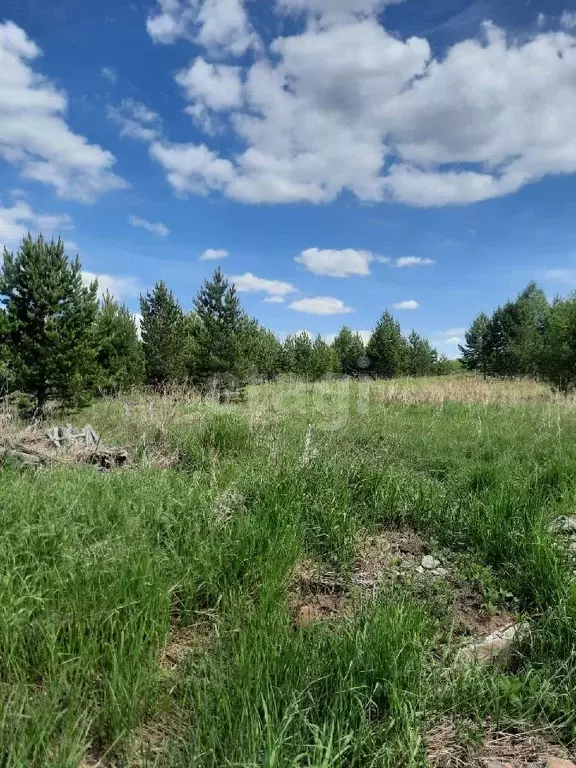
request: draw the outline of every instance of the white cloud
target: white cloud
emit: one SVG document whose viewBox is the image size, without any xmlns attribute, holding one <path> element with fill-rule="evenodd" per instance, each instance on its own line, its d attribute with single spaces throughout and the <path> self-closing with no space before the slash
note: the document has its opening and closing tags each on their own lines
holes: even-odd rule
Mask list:
<svg viewBox="0 0 576 768">
<path fill-rule="evenodd" d="M 118 107 L 108 106 L 107 111 L 108 119 L 120 126 L 120 135 L 136 140 L 147 142 L 151 142 L 160 137 L 161 133 L 161 121 L 159 115 L 142 103 L 130 98 L 125 98 Z"/>
<path fill-rule="evenodd" d="M 205 64 L 200 84 L 194 82 L 187 110 L 208 132 L 214 131 L 219 109 L 234 109 L 230 121 L 234 151 L 222 156 L 201 144 L 171 144 L 173 166 L 194 147 L 208 154 L 210 161 L 190 175 L 174 173 L 164 154 L 153 155 L 164 167 L 177 193 L 216 191 L 246 203 L 330 202 L 346 189 L 364 201 L 391 201 L 427 207 L 472 203 L 509 194 L 550 174 L 576 173 L 576 141 L 572 127 L 576 119 L 576 38 L 569 30 L 572 14 L 565 15 L 564 30 L 546 31 L 540 27 L 531 39 L 509 37 L 489 22 L 478 39 L 463 40 L 448 49 L 442 59 L 433 58 L 427 39 L 413 37 L 403 40 L 387 33 L 373 14 L 383 4 L 370 0 L 283 0 L 282 7 L 322 15 L 322 21 L 309 19 L 304 31 L 275 39 L 266 54 L 230 77 L 230 92 L 216 69 Z M 176 0 L 163 0 L 162 6 L 171 17 L 191 7 Z M 224 163 L 217 185 L 211 176 L 214 163 Z M 338 16 L 325 23 L 327 10 Z M 244 84 L 239 93 L 236 77 Z"/>
<path fill-rule="evenodd" d="M 466 333 L 466 328 L 460 327 L 456 327 L 454 328 L 450 328 L 442 332 L 440 335 L 446 339 L 457 337 L 461 337 Z"/>
<path fill-rule="evenodd" d="M 264 297 L 263 302 L 268 303 L 284 303 L 285 300 L 283 296 L 277 295 L 271 295 L 273 296 Z"/>
<path fill-rule="evenodd" d="M 177 194 L 183 196 L 190 192 L 203 195 L 207 194 L 211 191 L 223 191 L 230 184 L 234 177 L 234 168 L 232 163 L 219 157 L 204 145 L 186 144 L 174 144 L 155 142 L 150 147 L 150 155 L 162 165 L 166 171 L 168 180 Z"/>
<path fill-rule="evenodd" d="M 101 75 L 114 85 L 117 82 L 118 78 L 117 72 L 114 68 L 110 67 L 101 67 Z"/>
<path fill-rule="evenodd" d="M 162 222 L 154 223 L 150 222 L 145 219 L 139 218 L 135 216 L 129 216 L 129 222 L 132 226 L 141 228 L 164 237 L 169 234 L 169 229 Z"/>
<path fill-rule="evenodd" d="M 132 316 L 136 329 L 137 336 L 140 341 L 142 337 L 141 331 L 142 321 L 142 315 L 139 313 L 133 313 Z"/>
<path fill-rule="evenodd" d="M 210 63 L 200 56 L 186 69 L 182 70 L 176 74 L 175 79 L 185 90 L 191 102 L 201 102 L 211 109 L 218 111 L 230 109 L 242 105 L 242 83 L 240 77 L 240 67 Z"/>
<path fill-rule="evenodd" d="M 209 248 L 204 250 L 200 256 L 200 260 L 219 260 L 225 258 L 229 256 L 229 252 L 224 249 L 215 249 Z"/>
<path fill-rule="evenodd" d="M 139 295 L 142 289 L 138 278 L 127 276 L 116 276 L 100 273 L 95 273 L 87 271 L 82 271 L 82 279 L 84 284 L 88 287 L 96 278 L 98 281 L 98 297 L 101 298 L 108 291 L 116 300 L 122 300 L 135 297 Z"/>
<path fill-rule="evenodd" d="M 370 264 L 374 258 L 373 254 L 368 251 L 351 249 L 335 250 L 310 248 L 301 252 L 295 261 L 304 265 L 307 270 L 316 274 L 325 275 L 333 277 L 346 277 L 350 275 L 357 275 L 364 276 L 370 274 Z"/>
<path fill-rule="evenodd" d="M 288 307 L 295 311 L 316 315 L 326 315 L 343 314 L 353 312 L 353 309 L 345 305 L 342 300 L 332 297 L 315 297 L 302 299 L 292 302 Z"/>
<path fill-rule="evenodd" d="M 296 291 L 295 287 L 291 284 L 283 281 L 261 278 L 249 272 L 242 275 L 232 275 L 228 277 L 234 284 L 238 292 L 264 292 L 271 296 L 283 296 Z"/>
<path fill-rule="evenodd" d="M 456 336 L 450 336 L 450 337 L 445 338 L 443 343 L 447 345 L 452 346 L 458 345 L 462 343 L 462 339 L 460 337 Z"/>
<path fill-rule="evenodd" d="M 49 79 L 37 73 L 29 63 L 41 56 L 41 51 L 22 29 L 11 21 L 0 24 L 0 156 L 20 168 L 23 177 L 53 186 L 58 196 L 88 202 L 105 192 L 127 186 L 112 170 L 115 160 L 113 155 L 70 129 L 64 118 L 67 108 L 67 98 Z"/>
<path fill-rule="evenodd" d="M 418 302 L 414 300 L 404 300 L 406 301 L 401 301 L 393 304 L 393 308 L 399 310 L 415 310 L 419 308 Z"/>
<path fill-rule="evenodd" d="M 537 17 L 537 24 L 540 28 L 541 27 L 545 26 L 547 17 L 544 13 L 540 12 Z"/>
<path fill-rule="evenodd" d="M 277 0 L 277 5 L 281 8 L 293 11 L 302 11 L 322 17 L 323 21 L 337 22 L 356 15 L 371 15 L 377 13 L 386 5 L 402 2 L 402 0 Z"/>
<path fill-rule="evenodd" d="M 65 214 L 61 215 L 41 214 L 34 212 L 28 203 L 23 200 L 17 200 L 11 208 L 0 207 L 0 252 L 4 246 L 11 247 L 17 246 L 28 230 L 37 233 L 42 233 L 48 236 L 55 236 L 60 232 L 71 228 L 72 224 L 70 217 Z"/>
<path fill-rule="evenodd" d="M 211 63 L 199 56 L 187 69 L 179 71 L 175 76 L 176 82 L 184 88 L 190 104 L 186 107 L 185 112 L 189 114 L 195 124 L 205 133 L 212 135 L 224 129 L 224 125 L 218 113 L 223 113 L 242 105 L 242 83 L 240 73 L 240 67 Z"/>
<path fill-rule="evenodd" d="M 257 38 L 252 29 L 241 0 L 158 0 L 159 12 L 147 18 L 146 28 L 155 43 L 171 44 L 182 38 L 198 43 L 214 53 L 224 49 L 230 54 L 241 55 L 250 47 L 257 44 Z"/>
<path fill-rule="evenodd" d="M 64 243 L 66 252 L 68 256 L 74 257 L 80 253 L 80 247 L 75 241 L 66 239 L 65 238 Z"/>
<path fill-rule="evenodd" d="M 576 28 L 576 11 L 572 12 L 564 11 L 561 17 L 560 22 L 561 26 L 568 30 Z"/>
<path fill-rule="evenodd" d="M 419 257 L 400 257 L 395 260 L 393 265 L 399 268 L 417 266 L 425 266 L 432 265 L 436 263 L 434 259 Z"/>
<path fill-rule="evenodd" d="M 569 285 L 576 285 L 576 269 L 564 268 L 558 268 L 545 271 L 545 278 L 554 281 L 560 282 Z"/>
<path fill-rule="evenodd" d="M 371 330 L 357 330 L 351 329 L 353 334 L 358 334 L 362 340 L 364 344 L 367 344 L 372 335 L 373 331 Z M 329 334 L 325 334 L 323 338 L 327 343 L 332 344 L 338 334 L 336 333 L 331 333 Z"/>
</svg>

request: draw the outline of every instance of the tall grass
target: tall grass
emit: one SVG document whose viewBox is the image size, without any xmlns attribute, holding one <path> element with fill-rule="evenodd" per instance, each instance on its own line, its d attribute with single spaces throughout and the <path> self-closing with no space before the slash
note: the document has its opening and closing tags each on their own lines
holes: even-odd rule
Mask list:
<svg viewBox="0 0 576 768">
<path fill-rule="evenodd" d="M 490 717 L 500 722 L 554 725 L 556 736 L 568 743 L 576 737 L 576 662 L 572 645 L 576 629 L 576 597 L 573 555 L 549 529 L 551 519 L 573 510 L 576 481 L 576 414 L 571 404 L 546 395 L 539 386 L 520 385 L 518 402 L 510 403 L 512 388 L 447 381 L 443 397 L 436 382 L 341 383 L 253 388 L 245 405 L 221 406 L 191 398 L 138 396 L 102 401 L 74 418 L 95 425 L 105 442 L 126 444 L 136 458 L 130 470 L 102 474 L 72 466 L 33 471 L 7 467 L 0 471 L 0 764 L 8 766 L 78 766 L 85 755 L 100 765 L 229 766 L 425 766 L 424 732 L 439 718 Z M 346 579 L 362 537 L 393 526 L 409 526 L 439 546 L 448 547 L 499 585 L 502 597 L 530 618 L 532 631 L 509 670 L 444 672 L 453 649 L 437 643 L 450 635 L 449 619 L 428 599 L 418 599 L 402 582 L 356 604 L 354 610 L 337 620 L 295 626 L 289 596 L 292 576 L 300 561 L 311 560 Z M 163 648 L 187 637 L 191 653 L 170 673 L 162 664 Z M 162 734 L 160 746 L 146 733 Z"/>
</svg>

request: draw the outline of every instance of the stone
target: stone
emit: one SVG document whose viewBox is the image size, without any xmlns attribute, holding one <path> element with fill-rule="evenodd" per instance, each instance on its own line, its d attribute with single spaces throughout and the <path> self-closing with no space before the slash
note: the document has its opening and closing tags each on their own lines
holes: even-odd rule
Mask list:
<svg viewBox="0 0 576 768">
<path fill-rule="evenodd" d="M 448 575 L 448 570 L 442 567 L 437 567 L 433 572 L 434 575 L 440 577 L 444 577 Z"/>
<path fill-rule="evenodd" d="M 574 516 L 561 516 L 554 520 L 551 525 L 551 529 L 556 532 L 560 533 L 569 534 L 576 534 L 576 515 Z"/>
<path fill-rule="evenodd" d="M 97 445 L 100 441 L 99 435 L 93 428 L 90 424 L 86 424 L 83 431 L 85 442 L 87 446 L 93 445 Z"/>
<path fill-rule="evenodd" d="M 461 648 L 456 655 L 455 662 L 461 664 L 477 663 L 485 666 L 505 661 L 509 656 L 514 643 L 527 635 L 529 625 L 525 622 L 497 630 L 484 638 L 475 640 Z"/>
<path fill-rule="evenodd" d="M 513 768 L 512 764 L 508 762 L 505 763 L 499 760 L 495 759 L 485 759 L 482 764 L 484 768 Z"/>
<path fill-rule="evenodd" d="M 437 568 L 441 565 L 440 561 L 430 555 L 425 555 L 421 561 L 421 566 L 426 570 L 433 570 Z"/>
<path fill-rule="evenodd" d="M 546 768 L 576 768 L 576 765 L 571 761 L 556 757 L 546 757 Z"/>
<path fill-rule="evenodd" d="M 419 574 L 422 574 L 426 571 L 425 570 L 421 565 L 416 568 L 418 569 L 416 569 Z"/>
</svg>

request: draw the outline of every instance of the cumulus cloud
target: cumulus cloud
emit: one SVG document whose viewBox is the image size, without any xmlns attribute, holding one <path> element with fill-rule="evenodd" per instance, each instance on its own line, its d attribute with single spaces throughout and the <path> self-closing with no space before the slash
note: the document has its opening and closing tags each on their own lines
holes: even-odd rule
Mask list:
<svg viewBox="0 0 576 768">
<path fill-rule="evenodd" d="M 307 298 L 294 301 L 288 307 L 295 311 L 316 315 L 323 315 L 346 314 L 354 311 L 353 309 L 345 305 L 342 300 L 332 297 L 319 296 L 321 297 Z"/>
<path fill-rule="evenodd" d="M 207 194 L 211 191 L 224 191 L 234 178 L 234 167 L 230 161 L 221 158 L 204 145 L 188 144 L 172 144 L 165 142 L 153 142 L 150 147 L 150 155 L 162 165 L 166 171 L 168 180 L 177 194 L 183 196 L 190 192 L 202 195 Z"/>
<path fill-rule="evenodd" d="M 208 248 L 202 252 L 200 256 L 200 260 L 219 260 L 228 257 L 229 253 L 226 249 L 216 249 Z"/>
<path fill-rule="evenodd" d="M 141 228 L 164 237 L 169 234 L 169 229 L 162 222 L 153 223 L 141 218 L 134 216 L 129 216 L 129 222 L 132 226 Z"/>
<path fill-rule="evenodd" d="M 296 291 L 296 288 L 291 284 L 287 282 L 277 280 L 261 278 L 249 272 L 239 275 L 233 275 L 229 278 L 234 284 L 238 292 L 265 293 L 271 296 L 283 297 Z"/>
<path fill-rule="evenodd" d="M 393 266 L 400 268 L 418 266 L 427 266 L 435 264 L 435 260 L 429 258 L 417 257 L 401 257 L 394 260 Z"/>
<path fill-rule="evenodd" d="M 561 17 L 560 24 L 566 29 L 570 30 L 576 28 L 576 11 L 571 12 L 567 11 L 564 11 Z"/>
<path fill-rule="evenodd" d="M 43 53 L 20 27 L 10 21 L 0 24 L 0 157 L 18 167 L 23 177 L 52 186 L 59 197 L 89 202 L 105 192 L 127 186 L 112 170 L 115 160 L 113 155 L 70 129 L 64 117 L 68 106 L 66 95 L 57 89 L 51 81 L 37 72 L 31 64 Z"/>
<path fill-rule="evenodd" d="M 171 44 L 180 39 L 187 39 L 205 47 L 213 53 L 217 53 L 223 49 L 233 55 L 241 55 L 250 47 L 257 44 L 257 38 L 249 22 L 242 0 L 168 0 L 158 0 L 158 11 L 148 17 L 146 26 L 148 33 L 156 43 Z"/>
<path fill-rule="evenodd" d="M 556 268 L 545 271 L 545 278 L 554 281 L 563 283 L 567 285 L 576 285 L 576 269 L 568 268 Z"/>
<path fill-rule="evenodd" d="M 365 16 L 377 13 L 386 5 L 402 2 L 402 0 L 277 0 L 278 7 L 290 11 L 299 11 L 320 17 L 325 22 L 331 22 L 335 23 L 354 16 Z"/>
<path fill-rule="evenodd" d="M 275 295 L 274 295 L 263 298 L 263 302 L 268 303 L 284 303 L 285 299 L 283 296 Z"/>
<path fill-rule="evenodd" d="M 142 338 L 141 328 L 142 326 L 142 315 L 139 313 L 133 313 L 132 316 L 136 329 L 137 336 L 140 341 Z"/>
<path fill-rule="evenodd" d="M 433 346 L 444 347 L 442 346 L 453 347 L 460 344 L 464 344 L 464 336 L 466 329 L 462 327 L 453 327 L 455 328 L 450 328 L 438 334 L 438 338 L 432 341 Z"/>
<path fill-rule="evenodd" d="M 10 207 L 0 207 L 0 252 L 4 246 L 10 247 L 17 246 L 28 230 L 37 233 L 42 233 L 50 237 L 63 230 L 72 228 L 72 221 L 67 214 L 60 215 L 56 214 L 40 214 L 35 212 L 28 203 L 23 200 L 19 199 Z"/>
<path fill-rule="evenodd" d="M 120 135 L 139 141 L 150 142 L 158 138 L 161 134 L 161 121 L 159 115 L 144 104 L 131 98 L 125 98 L 118 107 L 108 106 L 107 111 L 108 118 L 120 127 Z"/>
<path fill-rule="evenodd" d="M 358 334 L 362 340 L 364 344 L 367 344 L 371 337 L 373 332 L 372 330 L 357 330 L 351 329 L 353 334 Z M 327 343 L 332 344 L 338 334 L 336 333 L 330 333 L 324 335 L 324 339 Z"/>
<path fill-rule="evenodd" d="M 102 298 L 107 291 L 116 299 L 121 301 L 138 296 L 142 290 L 140 282 L 138 278 L 129 276 L 114 276 L 102 273 L 95 273 L 88 271 L 82 271 L 82 278 L 84 285 L 89 286 L 94 280 L 98 280 L 98 297 Z"/>
<path fill-rule="evenodd" d="M 118 78 L 117 72 L 114 68 L 110 67 L 101 67 L 101 75 L 111 83 L 114 84 L 117 82 Z"/>
<path fill-rule="evenodd" d="M 274 39 L 265 55 L 243 68 L 210 65 L 202 58 L 178 76 L 184 85 L 190 114 L 210 134 L 224 110 L 229 112 L 223 127 L 232 129 L 232 152 L 221 155 L 202 144 L 168 144 L 171 154 L 153 153 L 178 194 L 214 191 L 247 203 L 329 202 L 347 190 L 363 201 L 391 201 L 427 207 L 472 203 L 509 194 L 548 175 L 576 172 L 576 142 L 571 127 L 576 116 L 576 40 L 571 13 L 564 14 L 561 30 L 537 29 L 533 38 L 512 38 L 488 22 L 479 37 L 455 43 L 441 58 L 433 57 L 427 39 L 414 37 L 403 40 L 386 32 L 375 14 L 385 5 L 377 0 L 280 0 L 280 9 L 305 11 L 320 20 L 310 19 L 303 31 Z M 187 162 L 191 150 L 203 152 L 210 161 L 190 174 L 174 174 L 172 166 Z M 191 3 L 162 0 L 162 11 L 178 26 L 181 13 L 191 12 Z M 215 184 L 213 172 L 214 163 L 221 167 Z"/>
<path fill-rule="evenodd" d="M 183 87 L 190 103 L 185 110 L 200 129 L 211 136 L 224 128 L 218 113 L 224 113 L 242 105 L 242 84 L 239 67 L 207 62 L 203 57 L 199 57 L 193 61 L 189 67 L 178 72 L 175 77 L 177 83 Z"/>
<path fill-rule="evenodd" d="M 240 77 L 240 68 L 236 66 L 210 63 L 199 56 L 188 68 L 180 71 L 176 74 L 175 79 L 185 90 L 190 101 L 200 101 L 210 108 L 217 111 L 230 109 L 242 105 L 242 85 Z"/>
<path fill-rule="evenodd" d="M 351 249 L 337 250 L 310 248 L 303 251 L 295 258 L 296 262 L 303 264 L 308 271 L 318 274 L 334 277 L 347 277 L 351 275 L 357 275 L 364 276 L 370 274 L 370 264 L 374 259 L 373 254 L 368 251 Z"/>
<path fill-rule="evenodd" d="M 404 300 L 406 301 L 401 301 L 393 304 L 393 308 L 399 310 L 414 310 L 418 309 L 420 305 L 417 301 L 413 300 Z"/>
</svg>

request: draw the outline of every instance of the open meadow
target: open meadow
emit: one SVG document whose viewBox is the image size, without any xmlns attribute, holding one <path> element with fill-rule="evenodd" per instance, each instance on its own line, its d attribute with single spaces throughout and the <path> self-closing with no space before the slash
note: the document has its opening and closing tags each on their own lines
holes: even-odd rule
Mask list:
<svg viewBox="0 0 576 768">
<path fill-rule="evenodd" d="M 267 384 L 248 388 L 247 402 L 223 406 L 183 392 L 105 398 L 79 413 L 53 418 L 52 423 L 91 424 L 106 444 L 125 447 L 129 457 L 125 467 L 102 473 L 59 450 L 36 469 L 6 455 L 0 473 L 0 764 L 7 767 L 110 768 L 114 766 L 285 768 L 545 765 L 545 755 L 574 756 L 576 733 L 576 538 L 553 521 L 576 512 L 576 402 L 533 382 L 485 382 L 478 378 L 439 377 L 432 379 Z M 518 628 L 512 648 L 485 663 L 469 652 L 472 642 L 509 627 Z M 41 440 L 43 429 L 24 426 L 5 413 L 0 431 L 11 440 Z"/>
</svg>

